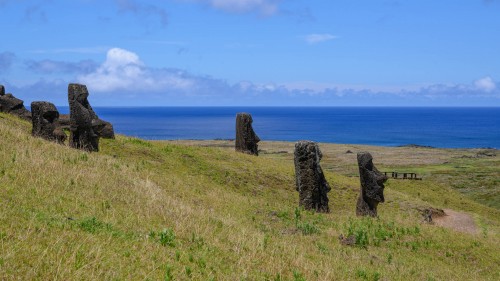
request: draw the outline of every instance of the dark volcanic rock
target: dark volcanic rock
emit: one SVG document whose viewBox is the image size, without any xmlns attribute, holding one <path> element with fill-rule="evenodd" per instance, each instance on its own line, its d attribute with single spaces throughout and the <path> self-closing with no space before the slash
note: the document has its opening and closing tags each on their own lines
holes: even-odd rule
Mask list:
<svg viewBox="0 0 500 281">
<path fill-rule="evenodd" d="M 295 165 L 296 189 L 299 193 L 299 205 L 308 210 L 315 210 L 319 212 L 329 212 L 328 199 L 327 194 L 331 189 L 324 176 L 320 163 L 322 156 L 322 154 L 317 144 L 310 141 L 300 141 L 295 144 L 294 161 Z"/>
<path fill-rule="evenodd" d="M 32 117 L 32 122 L 33 126 L 32 131 L 32 135 L 60 143 L 64 143 L 66 136 L 60 127 L 58 123 L 59 113 L 56 108 L 52 103 L 48 102 L 37 101 L 31 103 Z"/>
<path fill-rule="evenodd" d="M 432 224 L 433 222 L 433 218 L 441 217 L 446 215 L 446 214 L 443 209 L 438 209 L 430 207 L 431 208 L 419 209 L 419 210 L 421 213 L 425 222 Z"/>
<path fill-rule="evenodd" d="M 70 115 L 68 114 L 60 114 L 59 119 L 59 126 L 62 128 L 60 129 L 65 129 L 70 130 Z"/>
<path fill-rule="evenodd" d="M 113 139 L 115 138 L 114 130 L 112 124 L 109 122 L 105 121 L 101 119 L 93 119 L 92 124 L 94 131 L 98 136 L 102 138 Z"/>
<path fill-rule="evenodd" d="M 378 171 L 372 162 L 373 158 L 369 152 L 361 152 L 357 154 L 357 158 L 360 176 L 361 190 L 357 201 L 356 214 L 359 216 L 368 216 L 377 217 L 377 205 L 382 202 L 384 202 L 384 194 L 383 196 L 384 182 L 388 179 L 385 175 Z"/>
<path fill-rule="evenodd" d="M 0 85 L 0 112 L 3 112 L 18 116 L 19 117 L 26 120 L 31 121 L 31 113 L 25 107 L 22 100 L 15 98 L 11 93 L 5 94 L 5 89 L 3 85 Z"/>
<path fill-rule="evenodd" d="M 68 99 L 70 107 L 70 136 L 69 145 L 72 147 L 89 151 L 98 151 L 99 137 L 94 131 L 93 126 L 93 120 L 99 119 L 88 102 L 88 96 L 89 94 L 86 86 L 79 84 L 69 84 L 68 89 Z"/>
<path fill-rule="evenodd" d="M 238 113 L 236 117 L 236 132 L 235 147 L 236 151 L 242 152 L 255 155 L 258 155 L 258 144 L 257 144 L 260 140 L 258 136 L 255 133 L 252 127 L 252 123 L 253 121 L 251 115 L 248 113 Z"/>
</svg>

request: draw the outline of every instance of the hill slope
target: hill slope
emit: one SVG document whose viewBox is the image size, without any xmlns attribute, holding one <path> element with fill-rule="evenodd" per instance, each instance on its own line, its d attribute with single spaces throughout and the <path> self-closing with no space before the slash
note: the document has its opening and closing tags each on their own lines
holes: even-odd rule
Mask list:
<svg viewBox="0 0 500 281">
<path fill-rule="evenodd" d="M 439 182 L 421 181 L 415 182 L 389 181 L 386 187 L 386 203 L 379 205 L 379 219 L 356 218 L 355 205 L 359 187 L 358 179 L 327 171 L 325 175 L 333 190 L 329 193 L 331 214 L 315 214 L 297 209 L 298 195 L 295 189 L 293 162 L 289 158 L 255 157 L 217 148 L 188 146 L 166 142 L 152 142 L 121 136 L 114 140 L 101 140 L 101 152 L 91 154 L 30 137 L 30 124 L 0 113 L 0 279 L 68 279 L 229 280 L 391 280 L 401 279 L 420 280 L 499 279 L 499 211 L 475 202 Z M 478 234 L 468 234 L 424 223 L 417 209 L 426 207 L 446 208 L 468 213 L 473 217 L 480 230 Z M 355 246 L 341 245 L 338 238 L 342 234 L 346 236 L 352 234 L 358 238 Z"/>
</svg>

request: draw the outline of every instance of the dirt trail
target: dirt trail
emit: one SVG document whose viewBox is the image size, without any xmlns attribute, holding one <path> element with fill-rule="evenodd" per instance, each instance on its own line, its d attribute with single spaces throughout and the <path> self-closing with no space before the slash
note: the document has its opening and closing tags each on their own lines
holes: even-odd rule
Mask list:
<svg viewBox="0 0 500 281">
<path fill-rule="evenodd" d="M 452 229 L 462 233 L 476 234 L 480 232 L 476 225 L 473 218 L 468 214 L 459 212 L 449 209 L 445 209 L 444 211 L 446 215 L 445 216 L 437 217 L 433 218 L 433 221 L 436 225 Z"/>
</svg>

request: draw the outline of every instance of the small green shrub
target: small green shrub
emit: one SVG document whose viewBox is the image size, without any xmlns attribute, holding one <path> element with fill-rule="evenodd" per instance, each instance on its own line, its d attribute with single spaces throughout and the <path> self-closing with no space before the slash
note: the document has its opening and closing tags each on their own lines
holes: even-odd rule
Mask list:
<svg viewBox="0 0 500 281">
<path fill-rule="evenodd" d="M 89 218 L 82 221 L 78 224 L 78 227 L 84 231 L 91 233 L 95 233 L 101 230 L 111 230 L 112 228 L 110 224 L 104 223 L 100 221 L 97 218 L 93 217 Z"/>
<path fill-rule="evenodd" d="M 166 246 L 175 247 L 175 235 L 172 229 L 170 228 L 166 228 L 159 232 L 150 231 L 149 236 L 150 238 L 159 242 L 162 246 Z"/>
<path fill-rule="evenodd" d="M 356 220 L 350 219 L 344 226 L 347 232 L 347 237 L 354 236 L 355 238 L 355 245 L 364 248 L 368 247 L 369 245 L 376 246 L 380 246 L 382 242 L 390 240 L 392 238 L 399 238 L 405 236 L 417 236 L 420 234 L 420 230 L 418 226 L 412 227 L 396 227 L 393 221 L 388 223 L 370 218 L 361 218 L 363 219 Z M 417 243 L 408 244 L 413 250 L 417 250 L 421 245 Z"/>
<path fill-rule="evenodd" d="M 306 281 L 305 277 L 299 272 L 299 271 L 295 270 L 293 272 L 294 281 Z"/>
<path fill-rule="evenodd" d="M 296 228 L 301 231 L 303 235 L 309 235 L 317 233 L 319 233 L 319 228 L 312 222 L 305 222 L 301 220 L 302 218 L 302 208 L 297 207 L 294 212 L 294 219 Z"/>
</svg>

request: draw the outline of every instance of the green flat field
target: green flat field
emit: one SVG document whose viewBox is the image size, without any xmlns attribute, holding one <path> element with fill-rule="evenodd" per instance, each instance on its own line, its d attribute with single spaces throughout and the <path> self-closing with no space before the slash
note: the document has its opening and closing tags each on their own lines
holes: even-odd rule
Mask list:
<svg viewBox="0 0 500 281">
<path fill-rule="evenodd" d="M 464 150 L 405 147 L 393 148 L 355 145 L 319 144 L 324 154 L 322 165 L 332 189 L 329 194 L 331 214 L 318 214 L 298 209 L 298 195 L 294 188 L 293 143 L 261 142 L 259 157 L 234 152 L 231 141 L 148 141 L 122 136 L 114 140 L 101 140 L 99 153 L 89 153 L 31 137 L 29 123 L 0 113 L 0 280 L 300 280 L 500 280 L 500 245 L 500 155 L 494 150 Z M 371 152 L 380 171 L 417 172 L 423 181 L 388 180 L 385 191 L 386 202 L 379 205 L 379 219 L 355 217 L 355 205 L 359 190 L 355 153 L 362 150 Z M 420 210 L 430 207 L 444 209 L 450 213 L 433 224 L 424 223 Z M 465 231 L 453 219 L 455 214 L 471 219 Z M 357 237 L 354 246 L 341 245 L 340 235 Z"/>
</svg>

